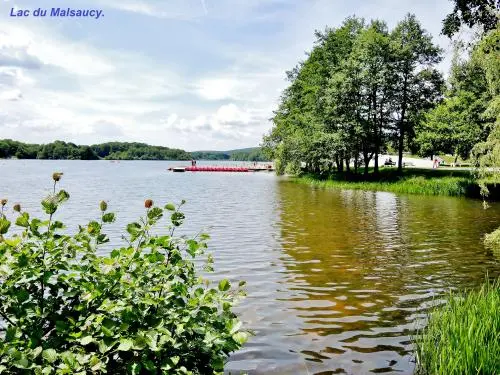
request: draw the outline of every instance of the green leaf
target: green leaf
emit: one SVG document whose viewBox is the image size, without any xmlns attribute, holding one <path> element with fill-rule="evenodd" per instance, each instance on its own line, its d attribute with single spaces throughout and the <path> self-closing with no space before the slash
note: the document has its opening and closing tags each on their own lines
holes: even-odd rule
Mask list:
<svg viewBox="0 0 500 375">
<path fill-rule="evenodd" d="M 170 203 L 166 205 L 163 207 L 167 210 L 171 211 L 175 211 L 176 209 L 174 205 L 175 204 Z"/>
<path fill-rule="evenodd" d="M 230 289 L 230 282 L 226 279 L 224 279 L 220 281 L 218 285 L 218 289 L 221 291 L 226 291 Z"/>
<path fill-rule="evenodd" d="M 120 338 L 120 343 L 117 349 L 117 350 L 122 351 L 130 351 L 134 344 L 134 342 L 132 339 L 126 338 L 122 338 L 121 340 Z"/>
<path fill-rule="evenodd" d="M 57 194 L 56 196 L 57 200 L 58 203 L 60 204 L 68 200 L 70 197 L 69 193 L 64 190 L 60 190 Z"/>
<path fill-rule="evenodd" d="M 86 336 L 81 339 L 80 340 L 80 344 L 84 346 L 89 344 L 93 342 L 94 340 L 92 336 L 88 335 L 89 336 Z"/>
<path fill-rule="evenodd" d="M 154 207 L 148 211 L 147 215 L 149 220 L 156 220 L 160 219 L 163 215 L 163 211 L 161 208 L 157 207 Z"/>
<path fill-rule="evenodd" d="M 142 365 L 139 363 L 133 363 L 128 366 L 128 371 L 133 375 L 138 375 L 141 373 Z"/>
<path fill-rule="evenodd" d="M 237 333 L 232 335 L 233 340 L 239 344 L 239 345 L 243 345 L 248 339 L 248 334 L 245 332 L 237 332 Z"/>
<path fill-rule="evenodd" d="M 57 202 L 55 197 L 50 196 L 41 201 L 42 208 L 44 209 L 45 213 L 51 215 L 55 213 L 57 209 Z"/>
<path fill-rule="evenodd" d="M 235 319 L 235 320 L 232 321 L 230 333 L 232 335 L 236 333 L 241 327 L 242 326 L 242 322 Z"/>
<path fill-rule="evenodd" d="M 2 217 L 1 219 L 0 217 L 0 235 L 6 234 L 11 224 L 12 223 L 8 220 Z"/>
<path fill-rule="evenodd" d="M 102 221 L 105 223 L 111 223 L 115 221 L 115 214 L 113 213 L 107 213 L 102 216 Z"/>
<path fill-rule="evenodd" d="M 18 368 L 24 369 L 28 369 L 30 367 L 30 363 L 26 356 L 23 354 L 20 359 L 19 359 L 14 362 L 14 366 Z"/>
<path fill-rule="evenodd" d="M 15 238 L 5 239 L 4 243 L 5 242 L 8 246 L 12 247 L 16 247 L 21 241 L 21 238 L 19 237 L 13 237 Z"/>
<path fill-rule="evenodd" d="M 92 236 L 95 236 L 99 234 L 101 230 L 101 226 L 98 222 L 94 221 L 90 221 L 87 228 L 87 232 Z"/>
<path fill-rule="evenodd" d="M 103 354 L 107 352 L 113 347 L 114 343 L 112 344 L 109 342 L 106 341 L 110 339 L 103 339 L 105 340 L 100 340 L 98 343 L 98 348 L 100 353 L 104 353 Z"/>
<path fill-rule="evenodd" d="M 211 364 L 212 368 L 216 371 L 223 371 L 224 369 L 224 362 L 222 358 L 218 357 L 215 358 L 211 360 Z"/>
<path fill-rule="evenodd" d="M 23 212 L 22 214 L 17 217 L 16 221 L 16 225 L 27 228 L 29 225 L 29 215 L 27 212 Z"/>
<path fill-rule="evenodd" d="M 142 363 L 145 369 L 152 372 L 156 370 L 156 366 L 155 366 L 154 362 L 148 359 L 146 359 L 142 361 Z"/>
<path fill-rule="evenodd" d="M 51 226 L 52 229 L 55 230 L 60 229 L 64 229 L 65 227 L 63 223 L 59 221 L 54 221 Z"/>
<path fill-rule="evenodd" d="M 35 348 L 32 353 L 32 357 L 35 358 L 36 358 L 42 353 L 43 349 L 40 345 L 39 347 Z"/>
<path fill-rule="evenodd" d="M 142 228 L 140 224 L 136 222 L 135 222 L 128 224 L 126 229 L 129 234 L 135 237 L 139 235 L 141 228 Z"/>
<path fill-rule="evenodd" d="M 50 363 L 54 363 L 57 360 L 58 356 L 57 352 L 53 349 L 47 349 L 43 351 L 42 356 L 46 361 Z"/>
</svg>

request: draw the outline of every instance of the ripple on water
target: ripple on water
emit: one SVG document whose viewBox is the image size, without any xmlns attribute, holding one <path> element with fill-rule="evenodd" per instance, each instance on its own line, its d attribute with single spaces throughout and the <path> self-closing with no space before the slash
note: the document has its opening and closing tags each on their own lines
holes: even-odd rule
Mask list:
<svg viewBox="0 0 500 375">
<path fill-rule="evenodd" d="M 143 202 L 146 197 L 162 203 L 186 199 L 186 226 L 180 233 L 191 234 L 208 227 L 211 235 L 210 250 L 215 256 L 216 273 L 212 277 L 247 281 L 248 297 L 237 309 L 247 327 L 256 333 L 243 349 L 232 355 L 226 372 L 256 374 L 354 374 L 387 373 L 412 374 L 414 366 L 412 362 L 410 336 L 432 306 L 441 302 L 440 295 L 451 289 L 479 286 L 487 270 L 492 277 L 500 275 L 499 261 L 484 251 L 481 242 L 483 235 L 493 229 L 500 219 L 500 205 L 494 205 L 488 210 L 483 210 L 481 202 L 463 199 L 395 195 L 391 193 L 313 189 L 277 178 L 270 174 L 253 174 L 167 173 L 165 169 L 180 162 L 139 162 L 17 161 L 0 161 L 0 194 L 13 202 L 21 202 L 28 211 L 40 213 L 39 199 L 50 190 L 50 176 L 54 170 L 65 172 L 61 187 L 71 192 L 71 201 L 58 212 L 71 230 L 98 215 L 97 203 L 102 199 L 107 200 L 111 210 L 118 212 L 118 221 L 107 229 L 117 246 L 125 224 L 143 213 Z"/>
</svg>

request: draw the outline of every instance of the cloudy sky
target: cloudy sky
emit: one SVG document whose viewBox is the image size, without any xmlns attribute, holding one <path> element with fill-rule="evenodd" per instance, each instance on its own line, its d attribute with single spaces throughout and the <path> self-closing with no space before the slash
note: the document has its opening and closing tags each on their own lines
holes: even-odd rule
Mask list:
<svg viewBox="0 0 500 375">
<path fill-rule="evenodd" d="M 204 149 L 218 150 L 256 146 L 271 126 L 268 120 L 276 106 L 281 90 L 286 86 L 285 72 L 294 66 L 312 46 L 314 30 L 338 25 L 349 15 L 385 19 L 391 28 L 409 11 L 415 13 L 424 26 L 447 51 L 451 51 L 448 40 L 439 36 L 441 20 L 453 7 L 447 0 L 258 0 L 40 0 L 0 0 L 0 137 L 40 143 L 58 139 L 86 144 L 115 140 L 144 142 L 189 150 Z M 77 9 L 102 9 L 105 16 L 100 19 L 13 18 L 9 16 L 11 9 L 30 9 L 68 6 Z M 445 72 L 448 68 L 446 62 L 440 65 Z"/>
</svg>

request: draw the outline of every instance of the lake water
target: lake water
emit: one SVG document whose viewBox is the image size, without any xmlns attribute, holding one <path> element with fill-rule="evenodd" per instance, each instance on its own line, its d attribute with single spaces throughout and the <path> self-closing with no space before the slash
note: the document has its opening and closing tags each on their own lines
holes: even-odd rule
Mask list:
<svg viewBox="0 0 500 375">
<path fill-rule="evenodd" d="M 118 212 L 118 221 L 107 231 L 118 242 L 125 224 L 143 214 L 143 199 L 150 198 L 159 204 L 186 199 L 186 232 L 194 233 L 208 226 L 212 239 L 209 247 L 215 256 L 216 276 L 247 281 L 248 296 L 238 309 L 246 327 L 254 330 L 256 334 L 242 350 L 231 357 L 226 370 L 238 375 L 242 371 L 252 374 L 360 374 L 378 373 L 412 374 L 414 369 L 409 338 L 436 296 L 451 289 L 478 286 L 484 281 L 487 271 L 492 278 L 500 275 L 500 261 L 483 249 L 482 237 L 500 224 L 500 204 L 484 210 L 480 201 L 454 198 L 399 195 L 390 193 L 315 189 L 279 178 L 270 173 L 174 173 L 166 171 L 168 167 L 186 163 L 138 161 L 122 162 L 96 161 L 34 161 L 0 160 L 0 198 L 7 197 L 10 204 L 20 202 L 26 210 L 40 212 L 39 200 L 50 191 L 52 171 L 65 172 L 60 186 L 71 193 L 71 198 L 58 214 L 72 228 L 98 216 L 98 201 L 107 199 L 111 211 Z"/>
</svg>

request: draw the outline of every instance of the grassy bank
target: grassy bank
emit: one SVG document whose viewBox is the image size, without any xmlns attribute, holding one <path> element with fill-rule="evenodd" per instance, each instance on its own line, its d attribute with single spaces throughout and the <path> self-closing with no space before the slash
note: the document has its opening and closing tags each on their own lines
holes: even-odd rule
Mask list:
<svg viewBox="0 0 500 375">
<path fill-rule="evenodd" d="M 417 374 L 427 375 L 500 374 L 500 279 L 493 284 L 485 284 L 481 290 L 475 292 L 452 294 L 445 305 L 431 312 L 428 324 L 415 339 L 416 348 Z"/>
<path fill-rule="evenodd" d="M 495 255 L 500 259 L 500 228 L 499 228 L 494 231 L 486 235 L 485 238 L 484 243 L 486 248 L 490 249 L 493 253 Z"/>
<path fill-rule="evenodd" d="M 295 178 L 296 182 L 303 183 L 318 187 L 380 191 L 386 191 L 398 193 L 429 195 L 452 196 L 479 197 L 479 186 L 469 170 L 431 169 L 420 169 L 414 168 L 404 170 L 402 175 L 398 175 L 395 168 L 383 168 L 377 176 L 371 171 L 367 176 L 361 175 L 333 174 L 329 176 L 321 176 L 308 174 Z"/>
</svg>

